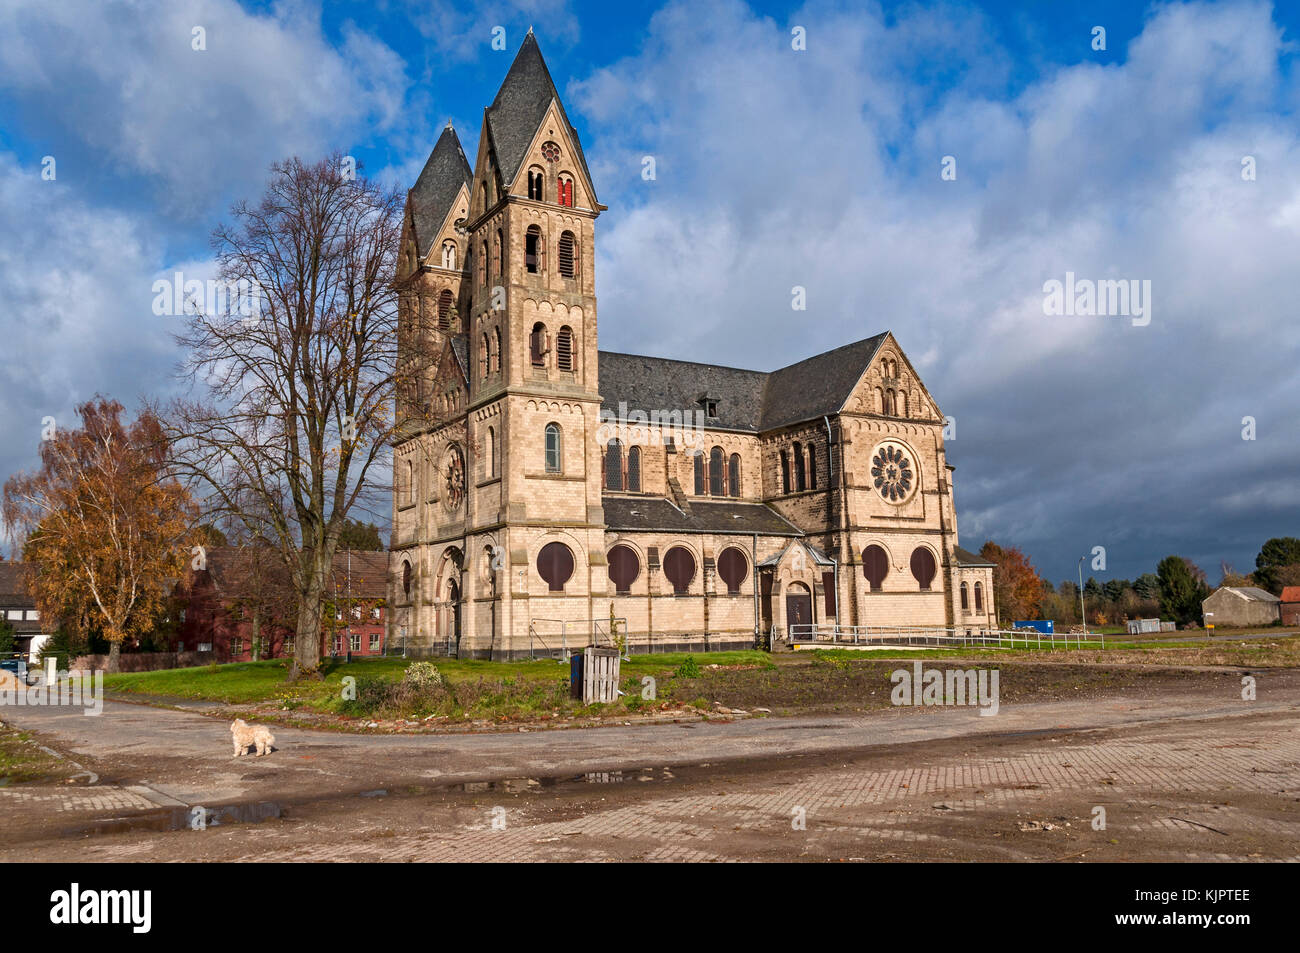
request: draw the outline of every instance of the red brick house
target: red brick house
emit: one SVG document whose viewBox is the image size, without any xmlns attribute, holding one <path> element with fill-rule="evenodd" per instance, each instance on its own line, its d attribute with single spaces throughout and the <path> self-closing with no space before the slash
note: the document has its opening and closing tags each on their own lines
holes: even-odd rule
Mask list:
<svg viewBox="0 0 1300 953">
<path fill-rule="evenodd" d="M 221 662 L 292 656 L 297 601 L 288 572 L 273 549 L 254 547 L 214 547 L 207 549 L 204 569 L 189 569 L 173 591 L 178 621 L 170 646 L 172 651 L 212 651 Z M 363 656 L 384 654 L 388 553 L 344 551 L 335 556 L 322 607 L 321 654 Z"/>
<path fill-rule="evenodd" d="M 1300 625 L 1300 586 L 1286 586 L 1281 593 L 1281 620 L 1283 625 L 1292 626 Z"/>
</svg>

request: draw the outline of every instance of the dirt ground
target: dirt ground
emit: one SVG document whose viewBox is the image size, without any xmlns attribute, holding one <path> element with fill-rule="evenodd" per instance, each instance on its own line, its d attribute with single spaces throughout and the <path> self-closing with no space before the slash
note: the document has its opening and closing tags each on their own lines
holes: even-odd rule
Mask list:
<svg viewBox="0 0 1300 953">
<path fill-rule="evenodd" d="M 996 718 L 957 708 L 880 709 L 871 694 L 888 688 L 858 667 L 827 669 L 827 678 L 865 678 L 858 708 L 781 717 L 684 720 L 671 724 L 467 735 L 365 736 L 277 729 L 280 750 L 265 759 L 229 760 L 229 749 L 216 751 L 226 724 L 202 715 L 111 704 L 102 719 L 34 714 L 22 727 L 100 775 L 96 785 L 0 787 L 0 860 L 396 860 L 683 860 L 1027 860 L 1054 861 L 1299 860 L 1300 848 L 1300 671 L 1261 674 L 1258 702 L 1240 700 L 1240 670 L 1086 669 L 1048 664 L 1002 669 L 1002 709 Z M 739 708 L 758 699 L 729 693 L 723 677 L 716 697 Z M 771 690 L 761 696 L 774 709 L 785 705 Z"/>
</svg>

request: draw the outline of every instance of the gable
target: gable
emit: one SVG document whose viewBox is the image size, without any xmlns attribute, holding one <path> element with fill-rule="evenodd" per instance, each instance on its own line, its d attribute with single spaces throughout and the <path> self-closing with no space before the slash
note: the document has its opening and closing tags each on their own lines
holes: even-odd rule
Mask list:
<svg viewBox="0 0 1300 953">
<path fill-rule="evenodd" d="M 940 420 L 943 416 L 935 400 L 923 383 L 890 331 L 881 336 L 877 352 L 872 357 L 846 402 L 845 409 L 852 412 L 927 420 Z"/>
</svg>

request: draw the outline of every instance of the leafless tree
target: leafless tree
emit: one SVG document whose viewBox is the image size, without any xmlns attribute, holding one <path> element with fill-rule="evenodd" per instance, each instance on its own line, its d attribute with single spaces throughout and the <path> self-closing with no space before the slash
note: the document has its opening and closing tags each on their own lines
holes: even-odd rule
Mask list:
<svg viewBox="0 0 1300 953">
<path fill-rule="evenodd" d="M 189 353 L 181 369 L 208 393 L 176 401 L 166 414 L 176 468 L 193 481 L 204 485 L 209 509 L 242 521 L 250 537 L 270 540 L 290 573 L 298 599 L 293 677 L 314 672 L 319 666 L 321 602 L 341 526 L 353 509 L 366 509 L 373 479 L 387 472 L 395 387 L 397 295 L 394 283 L 401 224 L 401 196 L 355 174 L 337 154 L 312 166 L 295 159 L 273 165 L 267 191 L 257 205 L 239 204 L 232 211 L 234 223 L 217 229 L 212 237 L 222 280 L 228 287 L 255 288 L 258 308 L 230 307 L 219 313 L 191 313 L 177 338 Z"/>
</svg>

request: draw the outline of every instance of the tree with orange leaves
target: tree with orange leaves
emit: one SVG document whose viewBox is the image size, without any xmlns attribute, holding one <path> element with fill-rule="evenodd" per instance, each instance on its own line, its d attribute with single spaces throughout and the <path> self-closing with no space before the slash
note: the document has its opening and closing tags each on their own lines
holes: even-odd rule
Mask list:
<svg viewBox="0 0 1300 953">
<path fill-rule="evenodd" d="M 81 635 L 97 628 L 110 644 L 108 671 L 117 671 L 122 641 L 149 633 L 162 613 L 170 585 L 181 573 L 190 555 L 188 541 L 197 511 L 186 489 L 166 472 L 167 447 L 159 420 L 147 411 L 129 425 L 122 423 L 123 406 L 114 400 L 98 397 L 77 407 L 81 429 L 58 431 L 40 445 L 41 466 L 37 472 L 14 475 L 3 486 L 3 514 L 11 534 L 26 534 L 22 557 L 34 567 L 28 584 L 45 618 L 57 618 Z"/>
<path fill-rule="evenodd" d="M 1002 547 L 990 540 L 980 549 L 980 555 L 995 564 L 994 577 L 994 596 L 999 617 L 1004 623 L 1022 619 L 1036 619 L 1043 596 L 1043 582 L 1025 554 L 1016 547 Z"/>
</svg>

